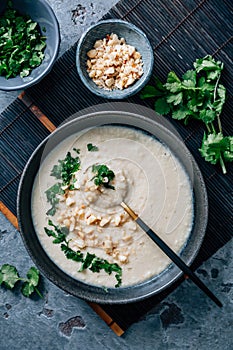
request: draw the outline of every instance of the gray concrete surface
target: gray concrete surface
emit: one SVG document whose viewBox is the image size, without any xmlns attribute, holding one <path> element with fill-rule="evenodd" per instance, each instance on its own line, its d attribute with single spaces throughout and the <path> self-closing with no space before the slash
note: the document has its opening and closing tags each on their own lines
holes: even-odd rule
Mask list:
<svg viewBox="0 0 233 350">
<path fill-rule="evenodd" d="M 168 350 L 178 349 L 185 350 L 233 350 L 233 278 L 232 274 L 233 260 L 233 245 L 231 241 L 221 249 L 197 270 L 202 279 L 218 296 L 225 306 L 221 309 L 217 307 L 195 286 L 190 281 L 186 281 L 161 303 L 153 309 L 138 322 L 131 326 L 122 338 L 118 338 L 90 308 L 86 302 L 66 294 L 43 277 L 44 299 L 35 298 L 29 299 L 23 297 L 18 289 L 14 292 L 0 288 L 0 350 L 16 350 L 20 349 L 29 350 L 36 350 L 43 349 L 47 350 L 106 349 L 139 350 L 143 349 Z M 85 0 L 49 0 L 58 18 L 61 29 L 61 42 L 60 55 L 76 41 L 78 34 L 102 16 L 116 1 L 112 0 Z M 32 262 L 24 247 L 19 234 L 1 213 L 0 215 L 0 265 L 7 263 L 14 264 L 23 275 L 32 264 Z M 0 92 L 0 112 L 18 95 L 18 92 L 8 93 Z"/>
</svg>

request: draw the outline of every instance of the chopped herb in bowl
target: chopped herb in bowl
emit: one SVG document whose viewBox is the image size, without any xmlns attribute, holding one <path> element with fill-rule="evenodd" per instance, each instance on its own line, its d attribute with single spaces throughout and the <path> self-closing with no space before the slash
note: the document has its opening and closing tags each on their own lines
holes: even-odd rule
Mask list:
<svg viewBox="0 0 233 350">
<path fill-rule="evenodd" d="M 41 32 L 38 23 L 33 21 L 29 16 L 19 14 L 13 7 L 11 1 L 8 1 L 7 7 L 4 13 L 0 18 L 0 75 L 6 77 L 6 79 L 13 78 L 19 75 L 22 78 L 29 75 L 33 69 L 41 64 L 45 56 L 44 52 L 46 45 L 46 37 Z"/>
</svg>

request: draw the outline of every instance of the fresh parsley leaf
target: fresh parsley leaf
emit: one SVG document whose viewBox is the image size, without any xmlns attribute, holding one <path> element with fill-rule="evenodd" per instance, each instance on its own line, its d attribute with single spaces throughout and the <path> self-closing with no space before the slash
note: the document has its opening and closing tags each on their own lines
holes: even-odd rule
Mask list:
<svg viewBox="0 0 233 350">
<path fill-rule="evenodd" d="M 93 152 L 95 152 L 99 150 L 97 146 L 93 145 L 92 143 L 88 143 L 87 146 L 88 151 Z"/>
<path fill-rule="evenodd" d="M 8 264 L 3 264 L 0 270 L 0 285 L 4 284 L 6 288 L 11 289 L 15 286 L 16 282 L 18 282 L 20 279 L 17 269 L 13 266 Z"/>
<path fill-rule="evenodd" d="M 37 23 L 32 21 L 32 19 L 27 16 L 23 16 L 13 9 L 11 1 L 8 1 L 6 10 L 0 19 L 0 75 L 5 76 L 7 79 L 15 77 L 18 75 L 22 78 L 29 75 L 33 69 L 41 64 L 44 58 L 44 52 L 46 45 L 46 38 L 41 35 L 40 29 Z"/>
<path fill-rule="evenodd" d="M 102 185 L 107 188 L 113 189 L 114 190 L 116 188 L 109 183 L 114 179 L 115 175 L 113 171 L 109 169 L 106 165 L 93 165 L 92 168 L 92 172 L 96 174 L 95 175 L 91 180 L 94 180 L 94 182 L 96 186 L 100 186 Z"/>
</svg>

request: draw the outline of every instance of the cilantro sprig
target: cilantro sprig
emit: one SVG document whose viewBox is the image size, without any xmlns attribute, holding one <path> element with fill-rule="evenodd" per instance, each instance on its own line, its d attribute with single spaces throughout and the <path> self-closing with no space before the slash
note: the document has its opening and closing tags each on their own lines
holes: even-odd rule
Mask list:
<svg viewBox="0 0 233 350">
<path fill-rule="evenodd" d="M 99 150 L 99 148 L 91 143 L 88 143 L 87 146 L 87 150 L 90 152 L 95 152 Z"/>
<path fill-rule="evenodd" d="M 107 188 L 109 188 L 115 190 L 115 187 L 109 183 L 114 179 L 115 175 L 113 171 L 109 169 L 106 165 L 93 165 L 92 168 L 92 172 L 96 175 L 90 180 L 92 181 L 93 179 L 96 186 L 100 186 L 102 185 Z"/>
<path fill-rule="evenodd" d="M 202 142 L 202 145 L 200 149 L 199 149 L 201 154 L 205 159 L 207 161 L 211 163 L 212 164 L 216 164 L 219 162 L 222 168 L 224 175 L 227 171 L 226 172 L 225 162 L 232 162 L 233 160 L 233 137 L 231 136 L 226 136 L 224 137 L 222 133 L 214 134 L 208 134 L 207 136 L 205 132 Z"/>
<path fill-rule="evenodd" d="M 46 46 L 46 37 L 42 36 L 38 24 L 29 17 L 20 15 L 17 11 L 13 9 L 11 1 L 8 1 L 6 11 L 0 18 L 0 76 L 6 76 L 7 79 L 15 77 L 20 74 L 21 78 L 29 75 L 32 69 L 40 65 L 44 58 L 44 50 Z"/>
<path fill-rule="evenodd" d="M 98 257 L 94 254 L 87 252 L 85 256 L 81 251 L 75 251 L 69 247 L 69 240 L 67 240 L 67 236 L 69 232 L 67 228 L 65 227 L 56 226 L 50 219 L 47 224 L 53 228 L 44 228 L 46 234 L 50 237 L 54 237 L 53 244 L 61 244 L 61 249 L 64 253 L 67 259 L 70 259 L 77 262 L 81 262 L 81 266 L 77 272 L 81 272 L 88 269 L 94 273 L 98 273 L 103 270 L 110 275 L 115 272 L 115 277 L 117 281 L 115 287 L 119 287 L 122 282 L 122 269 L 118 264 L 114 263 L 110 263 L 106 260 Z"/>
<path fill-rule="evenodd" d="M 7 288 L 9 289 L 13 289 L 15 287 L 16 283 L 20 281 L 23 282 L 21 290 L 22 294 L 26 297 L 28 297 L 35 292 L 42 298 L 42 296 L 37 287 L 39 283 L 40 277 L 39 271 L 34 267 L 32 267 L 28 270 L 27 274 L 27 278 L 21 278 L 15 266 L 9 264 L 5 264 L 1 266 L 0 271 L 0 286 L 3 285 Z"/>
<path fill-rule="evenodd" d="M 226 169 L 225 162 L 229 162 L 233 161 L 232 137 L 223 135 L 220 117 L 221 112 L 226 99 L 226 89 L 220 82 L 221 74 L 224 66 L 222 62 L 214 60 L 212 56 L 208 55 L 203 58 L 197 59 L 193 65 L 194 69 L 186 71 L 180 79 L 173 70 L 168 73 L 165 85 L 156 77 L 154 86 L 149 85 L 145 87 L 140 96 L 142 99 L 155 98 L 155 102 L 154 107 L 156 112 L 164 115 L 171 114 L 172 118 L 178 120 L 183 120 L 186 126 L 190 119 L 195 119 L 203 122 L 207 130 L 203 137 L 202 145 L 199 151 L 205 160 L 213 164 L 220 163 L 223 173 L 226 174 Z"/>
<path fill-rule="evenodd" d="M 47 201 L 51 204 L 51 208 L 47 211 L 47 215 L 51 215 L 52 216 L 54 215 L 56 211 L 57 205 L 59 203 L 59 199 L 58 199 L 57 195 L 61 195 L 64 194 L 65 191 L 62 188 L 62 183 L 56 183 L 47 190 L 45 192 L 47 199 Z"/>
<path fill-rule="evenodd" d="M 65 192 L 64 187 L 67 187 L 68 190 L 75 190 L 74 184 L 76 180 L 73 174 L 80 169 L 81 163 L 79 156 L 81 150 L 74 148 L 73 151 L 76 152 L 77 156 L 71 156 L 71 152 L 67 152 L 65 159 L 61 160 L 58 160 L 58 164 L 54 165 L 50 175 L 54 177 L 58 180 L 62 180 L 62 182 L 58 182 L 45 191 L 47 202 L 51 204 L 51 208 L 47 211 L 46 215 L 54 216 L 57 208 L 57 204 L 59 203 L 59 199 L 58 195 L 63 195 Z"/>
<path fill-rule="evenodd" d="M 67 152 L 66 156 L 64 160 L 58 160 L 58 165 L 54 165 L 54 166 L 51 172 L 51 176 L 55 177 L 57 179 L 62 180 L 62 184 L 63 186 L 68 185 L 70 185 L 73 180 L 74 183 L 74 179 L 73 177 L 74 173 L 80 169 L 81 162 L 79 156 L 73 157 L 71 154 L 71 152 Z M 73 148 L 73 152 L 74 150 L 78 155 L 80 154 L 80 150 L 75 148 Z"/>
</svg>

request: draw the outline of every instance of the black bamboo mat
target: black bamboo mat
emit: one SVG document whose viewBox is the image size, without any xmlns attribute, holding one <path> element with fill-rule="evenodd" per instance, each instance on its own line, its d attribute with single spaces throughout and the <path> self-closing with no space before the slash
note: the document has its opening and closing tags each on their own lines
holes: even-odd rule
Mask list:
<svg viewBox="0 0 233 350">
<path fill-rule="evenodd" d="M 232 85 L 233 75 L 232 55 L 233 51 L 233 9 L 231 0 L 135 0 L 125 0 L 118 3 L 116 7 L 112 8 L 105 18 L 120 18 L 135 24 L 146 32 L 154 50 L 155 59 L 154 73 L 164 82 L 168 71 L 173 70 L 179 75 L 192 68 L 192 64 L 195 59 L 210 54 L 224 62 L 225 68 L 222 77 L 222 83 L 226 86 L 228 93 L 228 98 L 222 114 L 223 129 L 226 135 L 233 135 L 232 101 L 233 89 Z M 76 45 L 59 58 L 50 74 L 38 84 L 25 92 L 0 115 L 0 208 L 11 221 L 17 226 L 16 216 L 16 200 L 17 188 L 22 170 L 33 149 L 57 126 L 68 117 L 78 111 L 91 105 L 95 105 L 106 101 L 90 93 L 82 84 L 76 71 L 75 60 Z M 202 247 L 192 267 L 197 267 L 231 239 L 232 235 L 232 192 L 233 168 L 232 164 L 227 166 L 229 173 L 222 175 L 220 168 L 206 163 L 201 157 L 198 151 L 204 131 L 201 125 L 195 122 L 185 127 L 180 122 L 172 121 L 195 158 L 203 174 L 206 183 L 209 199 L 209 221 L 205 239 Z M 170 291 L 148 299 L 142 302 L 122 306 L 118 305 L 111 306 L 91 304 L 93 308 L 109 325 L 115 332 L 119 335 L 166 296 Z M 127 100 L 127 102 L 142 104 L 154 108 L 150 102 L 143 103 L 137 95 Z"/>
</svg>

